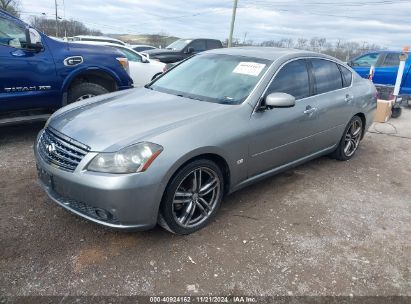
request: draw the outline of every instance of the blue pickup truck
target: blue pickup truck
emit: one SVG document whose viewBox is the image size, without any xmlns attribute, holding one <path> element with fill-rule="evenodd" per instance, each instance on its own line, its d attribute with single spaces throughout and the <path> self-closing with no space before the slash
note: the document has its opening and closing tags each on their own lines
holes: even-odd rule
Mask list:
<svg viewBox="0 0 411 304">
<path fill-rule="evenodd" d="M 374 75 L 372 80 L 377 85 L 394 86 L 396 79 L 400 61 L 399 56 L 403 53 L 399 51 L 376 51 L 360 55 L 347 63 L 362 77 L 365 78 L 369 77 L 370 67 L 373 65 L 375 69 Z M 409 56 L 406 62 L 403 76 L 400 91 L 400 95 L 407 97 L 407 100 L 411 95 L 411 57 Z"/>
<path fill-rule="evenodd" d="M 51 38 L 31 27 L 27 24 L 0 9 L 0 126 L 6 124 L 45 119 L 53 111 L 67 104 L 90 97 L 114 91 L 131 88 L 133 83 L 128 71 L 128 61 L 119 51 L 108 47 L 71 43 L 61 40 Z"/>
</svg>

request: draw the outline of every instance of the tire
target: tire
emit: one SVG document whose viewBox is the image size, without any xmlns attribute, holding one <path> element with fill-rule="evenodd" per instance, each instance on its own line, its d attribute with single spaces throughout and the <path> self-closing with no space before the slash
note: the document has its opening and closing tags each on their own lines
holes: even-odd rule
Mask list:
<svg viewBox="0 0 411 304">
<path fill-rule="evenodd" d="M 76 85 L 69 90 L 68 95 L 67 103 L 69 104 L 78 101 L 86 99 L 92 97 L 107 93 L 109 92 L 107 89 L 100 85 L 93 83 L 85 82 Z"/>
<path fill-rule="evenodd" d="M 346 127 L 344 131 L 343 135 L 335 151 L 330 155 L 334 158 L 341 161 L 345 161 L 351 159 L 355 154 L 358 148 L 362 135 L 364 128 L 362 120 L 359 116 L 354 116 L 350 121 Z M 347 149 L 348 141 L 351 141 L 350 148 Z"/>
<path fill-rule="evenodd" d="M 187 164 L 176 173 L 169 183 L 166 189 L 160 206 L 158 224 L 170 232 L 182 235 L 190 234 L 203 228 L 213 219 L 219 208 L 223 197 L 224 179 L 220 168 L 212 161 L 205 159 L 200 159 Z"/>
<path fill-rule="evenodd" d="M 394 106 L 392 109 L 392 113 L 391 117 L 393 118 L 397 118 L 401 116 L 402 110 L 403 109 L 399 106 Z"/>
</svg>

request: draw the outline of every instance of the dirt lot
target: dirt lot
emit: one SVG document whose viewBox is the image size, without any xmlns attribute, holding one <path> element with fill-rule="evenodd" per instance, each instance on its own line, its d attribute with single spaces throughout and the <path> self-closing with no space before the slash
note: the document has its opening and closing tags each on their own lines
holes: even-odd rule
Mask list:
<svg viewBox="0 0 411 304">
<path fill-rule="evenodd" d="M 41 124 L 0 129 L 0 295 L 153 295 L 212 294 L 275 295 L 411 295 L 411 109 L 405 109 L 402 118 L 389 121 L 397 127 L 397 133 L 390 135 L 367 133 L 355 158 L 348 162 L 340 162 L 324 157 L 240 191 L 226 198 L 215 222 L 200 232 L 184 237 L 172 235 L 158 228 L 151 231 L 135 233 L 114 232 L 77 218 L 51 202 L 37 184 L 35 165 L 32 153 L 32 145 Z M 392 125 L 380 124 L 374 127 L 379 131 L 394 133 Z"/>
</svg>

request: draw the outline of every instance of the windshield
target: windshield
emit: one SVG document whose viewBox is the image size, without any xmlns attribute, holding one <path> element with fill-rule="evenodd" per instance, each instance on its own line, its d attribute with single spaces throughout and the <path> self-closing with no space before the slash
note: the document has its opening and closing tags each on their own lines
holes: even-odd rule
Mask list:
<svg viewBox="0 0 411 304">
<path fill-rule="evenodd" d="M 193 40 L 184 39 L 180 39 L 172 43 L 168 46 L 165 48 L 167 49 L 179 51 L 183 50 L 185 46 L 186 46 Z"/>
<path fill-rule="evenodd" d="M 240 104 L 245 100 L 269 66 L 272 61 L 257 58 L 216 54 L 201 54 L 183 62 L 171 70 L 152 84 L 153 85 L 146 87 L 158 91 L 198 100 L 212 102 L 228 104 Z"/>
</svg>

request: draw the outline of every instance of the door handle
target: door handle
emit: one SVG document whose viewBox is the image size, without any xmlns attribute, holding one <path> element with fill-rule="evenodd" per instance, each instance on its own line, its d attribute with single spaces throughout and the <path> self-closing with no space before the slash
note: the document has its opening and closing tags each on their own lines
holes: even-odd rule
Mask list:
<svg viewBox="0 0 411 304">
<path fill-rule="evenodd" d="M 345 99 L 346 102 L 349 103 L 353 100 L 353 96 L 349 95 L 351 94 L 346 94 Z"/>
<path fill-rule="evenodd" d="M 316 111 L 317 111 L 317 108 L 309 106 L 307 106 L 305 111 L 303 113 L 307 115 L 311 115 L 312 114 Z"/>
</svg>

